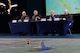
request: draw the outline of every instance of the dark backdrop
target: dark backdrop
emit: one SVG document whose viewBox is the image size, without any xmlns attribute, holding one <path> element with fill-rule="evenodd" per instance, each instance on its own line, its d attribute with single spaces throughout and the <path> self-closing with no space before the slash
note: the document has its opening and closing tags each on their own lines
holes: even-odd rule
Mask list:
<svg viewBox="0 0 80 53">
<path fill-rule="evenodd" d="M 27 0 L 27 10 L 29 15 L 32 16 L 33 12 L 33 10 L 37 9 L 38 10 L 40 14 L 44 16 L 46 12 L 45 5 L 45 0 Z"/>
<path fill-rule="evenodd" d="M 16 11 L 15 12 L 13 8 L 13 13 L 12 11 L 11 15 L 5 14 L 0 14 L 0 33 L 10 33 L 10 28 L 9 30 L 8 22 L 12 19 L 14 19 L 18 16 L 20 16 L 20 13 L 24 10 L 26 10 L 29 16 L 31 17 L 33 14 L 33 10 L 36 9 L 37 9 L 42 16 L 45 16 L 46 14 L 45 1 L 46 0 L 12 0 L 14 5 L 14 3 L 17 3 L 20 5 L 16 8 L 18 10 Z M 80 14 L 75 14 L 74 16 L 73 14 L 74 21 L 73 28 L 72 29 L 73 33 L 80 33 Z M 2 0 L 5 1 L 7 0 Z"/>
</svg>

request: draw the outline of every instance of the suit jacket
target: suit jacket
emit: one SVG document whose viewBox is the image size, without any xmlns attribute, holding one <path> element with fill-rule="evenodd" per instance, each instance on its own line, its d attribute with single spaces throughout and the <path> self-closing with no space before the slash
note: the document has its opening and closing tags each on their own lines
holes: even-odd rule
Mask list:
<svg viewBox="0 0 80 53">
<path fill-rule="evenodd" d="M 36 21 L 41 19 L 41 15 L 33 15 L 31 19 L 31 21 Z"/>
<path fill-rule="evenodd" d="M 68 14 L 69 15 L 65 15 L 66 20 L 69 20 L 67 21 L 72 20 L 73 20 L 73 19 L 72 15 Z"/>
<path fill-rule="evenodd" d="M 59 16 L 58 15 L 54 15 L 54 16 L 49 15 L 47 18 L 48 19 L 50 19 L 51 18 L 53 22 L 54 20 L 54 18 L 59 18 Z"/>
<path fill-rule="evenodd" d="M 29 17 L 27 16 L 21 16 L 20 20 L 21 19 L 22 20 L 26 19 L 29 20 Z"/>
</svg>

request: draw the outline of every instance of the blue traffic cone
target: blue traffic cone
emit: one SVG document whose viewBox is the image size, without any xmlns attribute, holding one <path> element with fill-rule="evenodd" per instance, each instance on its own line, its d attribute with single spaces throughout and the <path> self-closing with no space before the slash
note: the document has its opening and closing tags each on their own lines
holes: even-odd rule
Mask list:
<svg viewBox="0 0 80 53">
<path fill-rule="evenodd" d="M 39 51 L 48 50 L 50 50 L 52 48 L 50 47 L 45 46 L 44 41 L 41 41 L 41 48 L 38 48 Z"/>
</svg>

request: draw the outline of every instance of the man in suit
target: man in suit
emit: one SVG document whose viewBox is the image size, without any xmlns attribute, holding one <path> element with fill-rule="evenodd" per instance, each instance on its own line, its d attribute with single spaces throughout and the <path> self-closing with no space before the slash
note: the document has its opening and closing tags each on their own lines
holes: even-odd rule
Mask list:
<svg viewBox="0 0 80 53">
<path fill-rule="evenodd" d="M 36 21 L 40 21 L 41 17 L 41 14 L 40 16 L 38 10 L 34 10 L 33 15 L 31 19 L 32 22 Z"/>
<path fill-rule="evenodd" d="M 64 23 L 63 31 L 64 31 L 63 35 L 67 35 L 68 30 L 70 26 L 71 26 L 73 22 L 73 18 L 71 14 L 69 14 L 68 10 L 65 10 L 64 13 L 64 15 L 66 19 Z"/>
<path fill-rule="evenodd" d="M 30 21 L 34 23 L 31 23 L 32 35 L 34 34 L 35 35 L 36 34 L 37 36 L 37 27 L 35 21 L 40 21 L 41 17 L 39 14 L 38 10 L 34 10 L 33 13 L 33 15 Z"/>
<path fill-rule="evenodd" d="M 59 18 L 59 16 L 57 14 L 56 16 L 54 10 L 51 10 L 50 14 L 47 18 L 47 21 L 52 21 L 51 25 L 52 24 L 50 27 L 52 28 L 50 32 L 50 34 L 51 32 L 53 36 L 56 30 L 57 32 L 56 27 L 56 23 L 54 23 L 55 19 L 55 18 Z"/>
<path fill-rule="evenodd" d="M 47 21 L 54 21 L 55 18 L 59 18 L 59 16 L 54 14 L 55 13 L 54 10 L 51 10 L 50 15 L 47 19 Z"/>
<path fill-rule="evenodd" d="M 17 21 L 22 22 L 24 20 L 29 20 L 29 18 L 26 12 L 27 11 L 22 11 L 22 15 L 20 19 Z"/>
</svg>

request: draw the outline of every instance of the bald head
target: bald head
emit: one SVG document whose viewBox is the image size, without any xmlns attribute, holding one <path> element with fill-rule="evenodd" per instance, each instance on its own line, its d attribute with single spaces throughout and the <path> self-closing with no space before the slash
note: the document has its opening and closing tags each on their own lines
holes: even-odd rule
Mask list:
<svg viewBox="0 0 80 53">
<path fill-rule="evenodd" d="M 50 12 L 53 17 L 54 15 L 54 10 L 50 10 L 52 11 Z"/>
<path fill-rule="evenodd" d="M 65 11 L 64 9 L 64 14 L 68 14 L 69 13 L 67 9 Z"/>
</svg>

